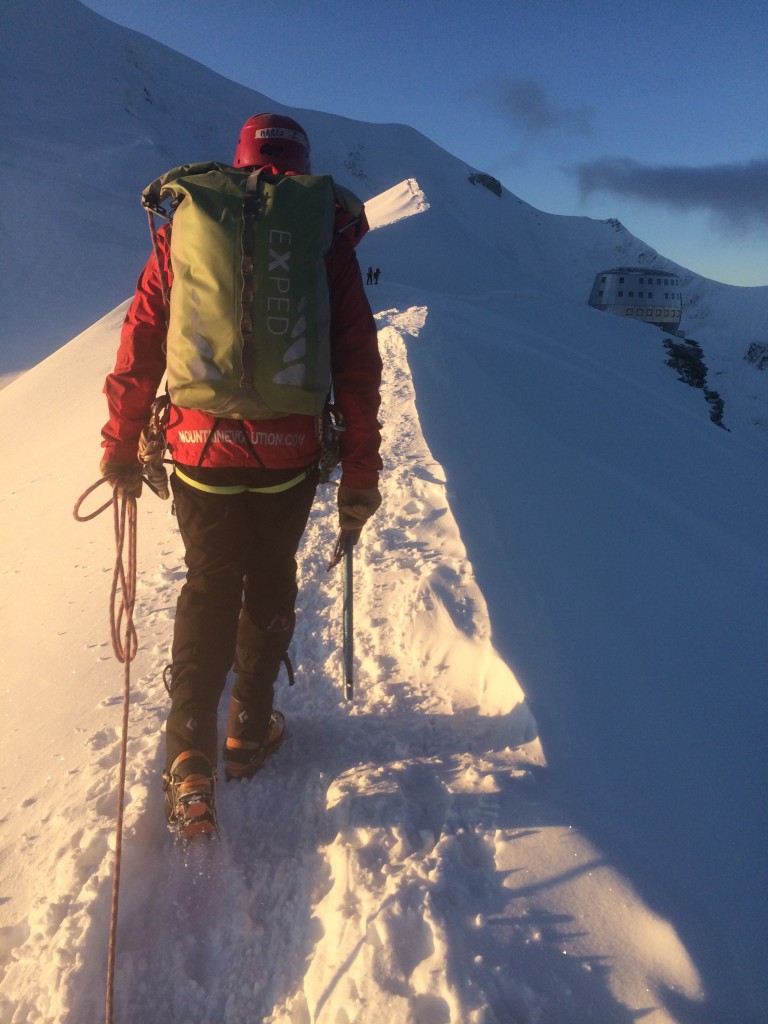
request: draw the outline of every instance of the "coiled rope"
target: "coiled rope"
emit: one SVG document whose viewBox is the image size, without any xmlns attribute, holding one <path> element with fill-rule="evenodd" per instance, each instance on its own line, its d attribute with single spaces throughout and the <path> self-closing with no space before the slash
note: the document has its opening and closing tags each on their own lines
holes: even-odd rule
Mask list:
<svg viewBox="0 0 768 1024">
<path fill-rule="evenodd" d="M 110 628 L 112 645 L 117 660 L 124 665 L 123 708 L 115 841 L 115 855 L 108 951 L 106 1005 L 106 1024 L 113 1024 L 113 1013 L 115 962 L 122 841 L 130 692 L 130 664 L 137 652 L 137 636 L 133 620 L 135 600 L 137 568 L 136 546 L 137 530 L 136 497 L 119 496 L 115 490 L 110 500 L 90 514 L 80 515 L 80 509 L 85 499 L 100 485 L 109 481 L 103 477 L 89 487 L 76 502 L 72 513 L 78 522 L 89 522 L 112 505 L 114 518 L 116 554 L 110 599 Z"/>
</svg>

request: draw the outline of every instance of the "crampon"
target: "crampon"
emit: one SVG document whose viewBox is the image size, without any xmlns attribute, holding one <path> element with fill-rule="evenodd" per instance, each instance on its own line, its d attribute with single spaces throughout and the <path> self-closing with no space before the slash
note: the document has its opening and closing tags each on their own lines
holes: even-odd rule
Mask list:
<svg viewBox="0 0 768 1024">
<path fill-rule="evenodd" d="M 177 757 L 170 769 L 163 774 L 165 797 L 165 812 L 169 830 L 182 839 L 188 840 L 201 836 L 218 836 L 215 802 L 215 771 L 206 757 L 198 751 L 192 750 L 184 752 Z"/>
</svg>

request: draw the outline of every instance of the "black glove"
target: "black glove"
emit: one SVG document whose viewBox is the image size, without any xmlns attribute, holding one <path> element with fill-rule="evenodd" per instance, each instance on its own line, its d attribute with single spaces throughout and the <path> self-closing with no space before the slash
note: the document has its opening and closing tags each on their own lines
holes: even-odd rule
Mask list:
<svg viewBox="0 0 768 1024">
<path fill-rule="evenodd" d="M 136 460 L 129 462 L 119 462 L 102 459 L 100 466 L 101 475 L 108 480 L 118 497 L 139 498 L 142 491 L 142 465 Z"/>
<path fill-rule="evenodd" d="M 358 531 L 375 512 L 380 507 L 382 500 L 378 488 L 360 489 L 346 487 L 342 485 L 338 488 L 339 525 L 342 530 Z"/>
</svg>

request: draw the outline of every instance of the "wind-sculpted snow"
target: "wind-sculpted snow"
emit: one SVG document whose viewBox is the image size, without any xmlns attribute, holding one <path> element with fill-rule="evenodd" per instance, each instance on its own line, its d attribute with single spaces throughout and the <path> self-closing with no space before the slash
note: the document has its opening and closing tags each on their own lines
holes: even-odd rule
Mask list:
<svg viewBox="0 0 768 1024">
<path fill-rule="evenodd" d="M 366 204 L 366 214 L 371 230 L 390 225 L 415 214 L 422 213 L 429 209 L 429 203 L 417 181 L 413 178 L 403 181 L 370 200 Z"/>
</svg>

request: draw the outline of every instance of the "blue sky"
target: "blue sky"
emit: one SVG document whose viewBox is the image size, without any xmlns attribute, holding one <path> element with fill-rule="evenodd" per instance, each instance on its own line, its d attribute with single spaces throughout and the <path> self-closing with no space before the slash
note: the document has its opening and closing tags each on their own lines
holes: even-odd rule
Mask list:
<svg viewBox="0 0 768 1024">
<path fill-rule="evenodd" d="M 768 285 L 768 5 L 761 1 L 649 0 L 636 4 L 572 0 L 479 0 L 475 3 L 446 0 L 214 0 L 83 0 L 93 11 L 154 38 L 221 73 L 288 106 L 312 108 L 370 122 L 409 124 L 466 162 L 493 175 L 520 198 L 549 213 L 620 219 L 631 231 L 666 256 L 699 273 L 730 284 Z"/>
</svg>

